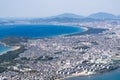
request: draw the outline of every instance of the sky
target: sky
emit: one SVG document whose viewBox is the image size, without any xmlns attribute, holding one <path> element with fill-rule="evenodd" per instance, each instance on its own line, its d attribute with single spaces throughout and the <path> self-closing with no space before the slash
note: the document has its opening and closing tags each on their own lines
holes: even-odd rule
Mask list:
<svg viewBox="0 0 120 80">
<path fill-rule="evenodd" d="M 9 17 L 18 18 L 27 18 L 46 17 L 53 16 L 65 13 L 72 13 L 80 15 L 87 16 L 90 14 L 100 12 L 104 12 L 111 13 L 116 15 L 120 15 L 120 0 L 0 0 L 0 18 L 8 18 L 6 17 L 11 18 Z"/>
</svg>

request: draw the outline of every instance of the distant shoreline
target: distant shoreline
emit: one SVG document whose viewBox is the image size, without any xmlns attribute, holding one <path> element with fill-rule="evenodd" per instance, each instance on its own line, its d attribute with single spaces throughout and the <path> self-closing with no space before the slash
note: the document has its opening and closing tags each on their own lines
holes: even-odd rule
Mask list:
<svg viewBox="0 0 120 80">
<path fill-rule="evenodd" d="M 98 34 L 103 32 L 104 31 L 105 31 L 109 29 L 98 28 L 94 28 L 84 27 L 80 27 L 84 29 L 84 31 L 79 33 L 79 32 L 73 34 L 69 34 L 65 36 L 74 36 L 81 35 L 85 35 Z"/>
<path fill-rule="evenodd" d="M 12 30 L 11 28 L 6 35 L 9 36 L 10 36 L 13 35 L 11 36 L 21 37 L 36 38 L 52 37 L 57 36 L 66 35 L 70 35 L 80 33 L 85 31 L 88 29 L 81 27 L 83 26 L 71 25 L 60 25 L 50 24 L 48 25 L 44 24 L 44 25 L 43 24 L 39 25 L 9 25 L 11 26 L 7 25 L 8 26 L 5 25 L 7 29 L 10 27 L 14 28 L 16 31 L 16 32 L 12 33 L 8 33 L 13 31 Z M 5 35 L 4 37 L 4 33 L 2 37 L 0 37 L 1 38 L 7 37 Z M 1 35 L 3 33 L 2 29 L 1 31 Z M 22 32 L 22 30 L 26 31 L 23 33 Z M 17 30 L 18 31 L 20 32 L 18 34 Z M 18 35 L 20 36 L 15 36 Z M 47 28 L 49 29 L 46 29 Z M 42 29 L 44 30 L 41 30 Z M 36 31 L 38 32 L 35 32 Z M 25 33 L 25 36 L 24 34 Z"/>
</svg>

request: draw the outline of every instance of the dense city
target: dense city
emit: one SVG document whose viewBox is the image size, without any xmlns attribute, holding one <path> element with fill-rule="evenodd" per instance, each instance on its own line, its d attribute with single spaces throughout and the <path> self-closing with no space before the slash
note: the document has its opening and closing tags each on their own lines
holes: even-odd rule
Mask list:
<svg viewBox="0 0 120 80">
<path fill-rule="evenodd" d="M 112 20 L 108 21 L 95 21 L 93 22 L 67 23 L 52 22 L 48 24 L 57 25 L 64 25 L 71 26 L 82 27 L 85 29 L 83 33 L 85 34 L 82 34 L 78 33 L 67 35 L 62 35 L 58 36 L 41 38 L 35 39 L 28 39 L 27 42 L 22 42 L 16 45 L 25 46 L 25 51 L 21 53 L 20 52 L 19 57 L 18 57 L 13 60 L 17 61 L 17 63 L 7 66 L 7 71 L 0 73 L 0 80 L 56 80 L 68 78 L 74 76 L 85 76 L 90 75 L 97 74 L 110 71 L 119 68 L 120 54 L 120 21 L 118 20 Z M 102 30 L 98 33 L 89 31 L 92 29 L 97 30 Z M 5 62 L 1 64 L 7 64 L 7 62 Z"/>
</svg>

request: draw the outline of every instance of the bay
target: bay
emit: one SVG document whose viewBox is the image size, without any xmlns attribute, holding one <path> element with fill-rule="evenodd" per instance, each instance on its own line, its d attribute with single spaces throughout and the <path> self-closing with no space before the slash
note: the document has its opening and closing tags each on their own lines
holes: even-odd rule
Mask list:
<svg viewBox="0 0 120 80">
<path fill-rule="evenodd" d="M 47 37 L 61 35 L 65 34 L 69 34 L 79 32 L 83 32 L 83 30 L 85 29 L 76 27 L 68 26 L 54 25 L 4 25 L 2 26 L 1 24 L 0 29 L 0 38 L 3 38 L 9 36 L 25 37 L 36 38 Z"/>
<path fill-rule="evenodd" d="M 11 36 L 22 37 L 35 38 L 39 38 L 48 37 L 61 35 L 75 33 L 79 32 L 83 32 L 84 30 L 85 29 L 78 27 L 80 28 L 76 27 L 69 26 L 55 25 L 0 25 L 0 38 L 3 38 Z M 10 50 L 12 48 L 2 45 L 0 45 L 0 53 L 2 53 Z"/>
<path fill-rule="evenodd" d="M 1 44 L 0 45 L 0 54 L 1 54 L 12 49 L 11 47 L 5 46 Z"/>
</svg>

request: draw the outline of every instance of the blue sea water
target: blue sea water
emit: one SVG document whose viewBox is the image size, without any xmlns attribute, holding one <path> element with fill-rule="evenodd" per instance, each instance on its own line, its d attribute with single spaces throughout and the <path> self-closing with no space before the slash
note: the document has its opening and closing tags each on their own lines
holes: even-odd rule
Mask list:
<svg viewBox="0 0 120 80">
<path fill-rule="evenodd" d="M 85 30 L 84 29 L 75 27 L 66 26 L 62 26 L 48 25 L 0 25 L 0 38 L 3 38 L 9 36 L 14 36 L 23 37 L 38 38 L 47 37 L 60 35 L 65 34 L 69 34 L 77 32 L 81 32 Z M 75 77 L 67 79 L 65 80 L 120 80 L 120 69 L 118 69 L 116 70 L 102 74 L 90 76 L 79 77 Z M 0 44 L 0 53 L 10 49 L 11 48 Z"/>
<path fill-rule="evenodd" d="M 117 69 L 115 70 L 101 74 L 94 75 L 88 76 L 84 76 L 78 77 L 80 76 L 71 78 L 67 79 L 64 80 L 120 80 L 120 69 Z"/>
<path fill-rule="evenodd" d="M 67 26 L 63 26 L 49 25 L 3 25 L 5 26 L 0 26 L 0 38 L 3 38 L 9 36 L 19 36 L 23 37 L 38 38 L 44 37 L 55 36 L 64 34 L 68 34 L 76 32 L 81 32 L 84 30 L 81 28 Z"/>
<path fill-rule="evenodd" d="M 1 44 L 0 45 L 0 54 L 3 52 L 11 49 L 11 47 L 5 46 Z"/>
<path fill-rule="evenodd" d="M 47 37 L 60 35 L 64 34 L 68 34 L 77 32 L 81 32 L 85 29 L 69 26 L 63 26 L 57 25 L 59 26 L 55 25 L 0 25 L 0 38 L 3 38 L 9 36 L 25 37 L 34 38 L 38 38 Z M 0 53 L 6 51 L 4 50 L 8 50 L 11 48 L 9 47 L 5 47 L 7 46 L 0 45 Z"/>
</svg>

